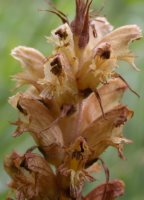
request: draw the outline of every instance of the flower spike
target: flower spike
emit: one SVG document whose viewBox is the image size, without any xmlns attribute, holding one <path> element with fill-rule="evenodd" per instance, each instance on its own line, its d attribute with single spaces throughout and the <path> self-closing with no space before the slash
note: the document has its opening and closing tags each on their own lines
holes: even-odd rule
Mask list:
<svg viewBox="0 0 144 200">
<path fill-rule="evenodd" d="M 47 38 L 48 42 L 52 43 L 54 49 L 51 55 L 47 57 L 33 48 L 23 46 L 19 46 L 13 49 L 11 55 L 22 64 L 22 72 L 13 76 L 17 87 L 27 84 L 28 86 L 24 92 L 19 92 L 15 95 L 9 98 L 9 102 L 19 113 L 18 119 L 11 124 L 16 125 L 16 129 L 12 135 L 17 137 L 26 132 L 34 139 L 35 145 L 29 148 L 25 153 L 21 155 L 15 151 L 5 158 L 4 165 L 5 169 L 11 178 L 11 181 L 8 186 L 14 191 L 16 200 L 104 200 L 114 200 L 124 194 L 125 186 L 122 180 L 111 180 L 109 170 L 100 156 L 111 146 L 117 149 L 119 157 L 124 160 L 125 158 L 123 150 L 125 144 L 132 144 L 131 140 L 124 137 L 123 130 L 125 125 L 133 116 L 133 111 L 122 103 L 122 98 L 127 89 L 129 89 L 138 96 L 120 74 L 116 72 L 119 60 L 126 61 L 136 68 L 134 61 L 135 56 L 130 52 L 128 47 L 131 42 L 141 38 L 142 36 L 140 28 L 136 25 L 127 25 L 113 30 L 113 26 L 105 18 L 90 14 L 90 9 L 93 0 L 75 0 L 76 8 L 76 12 L 74 20 L 70 23 L 65 14 L 52 5 L 48 11 L 55 14 L 62 20 L 63 24 L 51 32 L 51 36 Z M 100 160 L 104 170 L 106 178 L 105 183 L 99 185 L 83 198 L 83 190 L 85 183 L 96 181 L 97 172 L 101 172 Z M 33 152 L 37 148 L 36 154 Z"/>
</svg>

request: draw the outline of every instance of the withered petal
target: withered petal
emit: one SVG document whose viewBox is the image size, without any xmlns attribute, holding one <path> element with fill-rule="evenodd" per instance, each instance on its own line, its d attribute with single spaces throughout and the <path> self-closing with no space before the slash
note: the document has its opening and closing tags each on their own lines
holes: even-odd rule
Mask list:
<svg viewBox="0 0 144 200">
<path fill-rule="evenodd" d="M 119 104 L 124 92 L 125 91 L 127 87 L 125 83 L 120 79 L 116 78 L 111 80 L 106 84 L 100 87 L 98 90 L 101 100 L 104 112 L 105 113 L 109 111 Z M 101 110 L 99 102 L 94 93 L 92 93 L 92 94 L 82 101 L 82 105 L 81 116 L 79 127 L 79 134 L 80 134 L 95 120 L 102 116 L 102 110 Z M 76 130 L 76 126 L 79 115 L 79 110 L 77 105 L 76 110 L 76 111 L 73 115 L 67 116 L 60 120 L 59 124 L 61 128 L 65 144 L 67 145 L 68 144 L 75 140 L 76 137 L 78 136 L 75 130 Z"/>
<path fill-rule="evenodd" d="M 56 49 L 56 52 L 66 56 L 64 57 L 66 57 L 68 61 L 70 66 L 71 66 L 71 69 L 68 70 L 70 70 L 75 74 L 77 72 L 78 68 L 78 59 L 75 50 L 75 46 L 73 38 L 73 34 L 71 30 L 69 25 L 66 23 L 53 30 L 51 36 L 52 37 L 47 37 L 48 42 L 50 42 L 54 44 Z"/>
<path fill-rule="evenodd" d="M 21 110 L 24 110 L 27 114 L 26 116 L 22 113 L 21 113 L 19 121 L 14 124 L 18 126 L 18 127 L 16 131 L 15 130 L 15 135 L 18 135 L 22 133 L 22 131 L 29 131 L 32 136 L 39 147 L 42 153 L 46 156 L 48 160 L 54 164 L 55 164 L 61 160 L 63 156 L 63 148 L 62 148 L 64 144 L 63 142 L 63 138 L 62 133 L 60 129 L 56 124 L 49 128 L 48 128 L 54 120 L 54 119 L 49 110 L 44 104 L 37 99 L 33 98 L 27 94 L 19 94 L 14 97 L 11 98 L 10 102 L 12 105 L 17 107 L 17 102 L 21 108 Z M 59 155 L 57 152 L 54 156 L 51 152 L 51 150 L 55 151 L 55 152 L 59 151 Z"/>
<path fill-rule="evenodd" d="M 38 173 L 44 176 L 51 176 L 49 175 L 53 174 L 52 170 L 48 164 L 44 159 L 44 158 L 38 155 L 39 154 L 30 153 L 32 152 L 27 152 L 27 154 L 26 152 L 24 156 L 25 162 L 27 164 L 25 164 L 28 169 L 36 173 Z"/>
<path fill-rule="evenodd" d="M 104 113 L 106 113 L 111 110 L 115 107 L 118 106 L 122 98 L 124 93 L 127 88 L 126 84 L 120 79 L 119 78 L 115 78 L 110 80 L 105 84 L 98 89 L 99 94 L 101 99 L 102 106 L 104 111 Z M 97 98 L 96 97 L 94 93 L 93 92 L 90 96 L 83 101 L 82 113 L 81 117 L 82 116 L 81 122 L 82 126 L 80 126 L 80 132 L 83 132 L 86 128 L 88 126 L 94 121 L 100 117 L 101 115 L 102 117 L 102 112 Z"/>
<path fill-rule="evenodd" d="M 85 131 L 80 134 L 87 140 L 87 141 L 89 145 L 94 151 L 94 152 L 91 159 L 98 158 L 100 154 L 102 154 L 104 151 L 108 146 L 114 146 L 118 148 L 121 143 L 128 142 L 122 137 L 121 127 L 128 119 L 132 117 L 133 112 L 129 110 L 125 106 L 121 105 L 114 107 L 113 109 L 105 114 L 105 118 L 101 117 L 92 122 L 85 130 Z M 122 138 L 118 140 L 116 138 Z M 119 130 L 120 128 L 120 132 Z"/>
<path fill-rule="evenodd" d="M 89 156 L 91 153 L 87 144 L 87 143 L 84 138 L 80 137 L 78 137 L 75 141 L 75 142 L 71 144 L 67 149 L 66 147 L 66 154 L 63 163 L 59 168 L 58 171 L 59 169 L 58 179 L 61 186 L 61 189 L 65 191 L 66 191 L 68 187 L 70 191 L 70 196 L 74 198 L 79 198 L 77 197 L 81 194 L 83 187 L 83 186 L 86 181 L 91 182 L 95 180 L 88 172 L 84 169 L 86 161 L 87 161 Z"/>
<path fill-rule="evenodd" d="M 53 119 L 49 112 L 48 108 L 38 100 L 36 99 L 31 98 L 31 97 L 26 95 L 22 95 L 19 100 L 19 103 L 24 110 L 26 110 L 29 118 L 29 125 L 28 123 L 29 131 L 33 133 L 32 134 L 35 140 L 43 146 L 54 144 L 57 144 L 61 146 L 63 145 L 63 140 L 61 131 L 57 125 L 56 127 L 56 125 L 49 129 L 44 131 L 42 131 L 46 128 L 52 123 Z"/>
<path fill-rule="evenodd" d="M 52 170 L 47 162 L 44 158 L 37 154 L 34 154 L 30 152 L 26 152 L 23 156 L 21 156 L 14 152 L 10 156 L 6 158 L 5 163 L 5 168 L 11 177 L 12 177 L 13 183 L 9 186 L 16 190 L 16 193 L 17 199 L 29 199 L 34 200 L 49 199 L 57 199 L 57 195 L 56 193 L 58 190 L 56 182 L 56 178 Z"/>
<path fill-rule="evenodd" d="M 98 186 L 85 197 L 84 196 L 84 200 L 101 200 L 103 196 L 105 190 L 105 186 L 106 188 L 105 196 L 104 200 L 113 200 L 118 197 L 122 196 L 124 193 L 125 186 L 123 181 L 119 180 L 114 180 L 110 181 L 106 186 L 106 183 Z"/>
<path fill-rule="evenodd" d="M 92 51 L 97 45 L 100 40 L 106 35 L 113 30 L 113 26 L 109 23 L 105 17 L 98 17 L 90 19 L 90 23 L 89 27 L 90 31 L 89 29 L 90 34 L 89 41 L 88 45 L 86 49 L 86 53 L 87 55 L 91 55 Z"/>
<path fill-rule="evenodd" d="M 19 136 L 23 133 L 28 131 L 29 130 L 28 127 L 22 120 L 18 119 L 16 122 L 12 122 L 11 124 L 17 126 L 16 130 L 13 132 L 12 136 L 15 137 Z"/>
<path fill-rule="evenodd" d="M 13 79 L 17 80 L 17 85 L 18 87 L 24 84 L 31 84 L 38 87 L 38 84 L 35 82 L 37 82 L 39 78 L 43 78 L 44 75 L 43 64 L 45 57 L 37 50 L 33 48 L 22 46 L 18 46 L 12 50 L 11 54 L 16 60 L 20 61 L 20 62 L 22 66 L 24 71 L 13 76 Z"/>
<path fill-rule="evenodd" d="M 39 83 L 44 86 L 42 87 L 44 88 L 41 93 L 40 96 L 43 98 L 53 99 L 59 104 L 59 108 L 60 107 L 65 104 L 72 104 L 76 102 L 77 87 L 73 72 L 72 73 L 71 67 L 66 57 L 62 54 L 59 53 L 51 57 L 45 62 L 44 67 L 44 72 L 45 76 L 44 79 L 40 80 Z"/>
<path fill-rule="evenodd" d="M 118 28 L 104 37 L 99 43 L 99 44 L 105 42 L 111 43 L 110 44 L 113 51 L 113 53 L 117 58 L 118 60 L 122 60 L 126 61 L 132 65 L 137 71 L 138 69 L 134 63 L 134 55 L 130 52 L 128 48 L 129 44 L 135 40 L 141 39 L 142 35 L 140 28 L 136 25 L 127 25 L 119 28 Z"/>
</svg>

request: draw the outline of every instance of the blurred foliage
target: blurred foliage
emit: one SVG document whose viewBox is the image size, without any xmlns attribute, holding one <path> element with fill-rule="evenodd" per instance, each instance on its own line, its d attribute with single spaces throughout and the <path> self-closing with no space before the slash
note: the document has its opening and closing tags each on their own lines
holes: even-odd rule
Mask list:
<svg viewBox="0 0 144 200">
<path fill-rule="evenodd" d="M 20 71 L 20 66 L 16 61 L 11 58 L 10 53 L 11 49 L 19 45 L 24 45 L 36 48 L 42 51 L 46 56 L 50 54 L 52 48 L 45 40 L 45 36 L 49 35 L 51 30 L 57 26 L 60 22 L 57 17 L 45 11 L 40 11 L 40 9 L 47 10 L 49 5 L 43 0 L 26 0 L 22 1 L 16 0 L 0 0 L 0 78 L 0 200 L 4 200 L 8 193 L 6 184 L 9 179 L 3 169 L 3 160 L 6 155 L 15 149 L 21 152 L 23 152 L 33 144 L 33 140 L 26 134 L 16 139 L 12 138 L 11 134 L 14 129 L 15 128 L 8 123 L 15 120 L 17 115 L 16 111 L 10 107 L 10 106 L 7 102 L 9 96 L 13 95 L 16 91 L 13 90 L 14 86 L 14 82 L 9 77 L 19 71 Z M 127 160 L 123 161 L 118 158 L 114 149 L 110 148 L 103 156 L 110 170 L 112 178 L 119 178 L 124 180 L 126 184 L 126 195 L 120 199 L 125 200 L 144 200 L 144 194 L 143 186 L 144 174 L 144 127 L 143 123 L 144 115 L 144 86 L 143 82 L 144 76 L 144 71 L 143 67 L 144 63 L 143 57 L 144 45 L 143 39 L 131 45 L 136 53 L 137 57 L 136 61 L 142 72 L 136 72 L 126 64 L 121 63 L 120 72 L 129 83 L 142 97 L 139 99 L 129 92 L 125 95 L 124 102 L 130 106 L 135 112 L 135 116 L 128 124 L 125 129 L 125 135 L 133 140 L 134 144 L 125 146 L 125 153 Z M 108 18 L 111 23 L 116 27 L 128 24 L 138 24 L 143 30 L 144 26 L 143 20 L 144 18 L 144 11 L 143 13 L 144 4 L 144 0 L 93 0 L 93 7 L 96 9 L 97 13 Z M 74 12 L 74 0 L 53 0 L 56 6 L 63 11 L 72 19 Z M 94 187 L 95 183 L 86 185 L 85 192 L 89 191 L 90 189 Z M 101 179 L 101 175 L 97 175 L 97 183 L 99 184 Z"/>
</svg>

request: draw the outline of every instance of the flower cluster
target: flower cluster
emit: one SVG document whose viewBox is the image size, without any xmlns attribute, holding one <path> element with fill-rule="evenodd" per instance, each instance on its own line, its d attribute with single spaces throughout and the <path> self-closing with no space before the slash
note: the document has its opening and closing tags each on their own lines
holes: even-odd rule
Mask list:
<svg viewBox="0 0 144 200">
<path fill-rule="evenodd" d="M 65 14 L 55 8 L 50 11 L 58 15 L 62 20 L 63 24 L 51 32 L 51 36 L 46 39 L 54 45 L 54 49 L 51 55 L 47 57 L 43 55 L 39 51 L 29 47 L 19 46 L 13 49 L 11 55 L 21 63 L 23 71 L 12 77 L 16 82 L 18 87 L 27 84 L 29 86 L 25 92 L 20 92 L 13 96 L 9 100 L 10 104 L 19 111 L 19 119 L 12 124 L 17 126 L 16 130 L 13 134 L 14 138 L 28 131 L 35 141 L 36 146 L 29 149 L 22 155 L 15 152 L 6 157 L 4 164 L 6 170 L 12 179 L 8 186 L 15 191 L 15 199 L 20 200 L 78 200 L 82 199 L 87 200 L 113 200 L 124 193 L 124 183 L 119 180 L 109 180 L 109 172 L 104 162 L 100 157 L 103 152 L 110 146 L 115 147 L 118 151 L 119 156 L 124 160 L 123 149 L 123 144 L 133 142 L 123 136 L 123 126 L 133 115 L 133 111 L 129 110 L 126 106 L 121 103 L 122 96 L 127 88 L 131 89 L 121 76 L 116 71 L 119 59 L 129 62 L 137 71 L 138 69 L 134 63 L 134 55 L 129 51 L 128 47 L 129 43 L 142 37 L 140 29 L 137 25 L 129 25 L 118 28 L 113 31 L 112 25 L 103 17 L 96 17 L 89 11 L 92 0 L 75 0 L 76 4 L 76 15 L 73 21 L 69 22 Z M 96 181 L 91 172 L 97 173 L 100 169 L 99 162 L 100 160 L 106 174 L 106 182 L 95 189 L 83 198 L 82 192 L 85 182 Z M 33 152 L 36 147 L 40 153 Z"/>
</svg>

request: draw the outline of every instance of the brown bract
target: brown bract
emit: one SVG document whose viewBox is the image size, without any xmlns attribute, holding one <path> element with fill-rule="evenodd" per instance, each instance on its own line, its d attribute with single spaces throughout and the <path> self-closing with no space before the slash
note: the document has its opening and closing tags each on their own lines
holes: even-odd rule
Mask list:
<svg viewBox="0 0 144 200">
<path fill-rule="evenodd" d="M 57 197 L 55 193 L 57 190 L 56 178 L 51 169 L 49 165 L 44 158 L 43 158 L 37 154 L 31 153 L 32 152 L 27 152 L 22 156 L 18 154 L 14 151 L 11 155 L 6 157 L 4 166 L 9 175 L 12 177 L 12 182 L 8 183 L 11 188 L 16 190 L 16 199 L 21 200 L 29 199 L 33 200 L 48 199 L 57 199 Z"/>
<path fill-rule="evenodd" d="M 105 184 L 100 185 L 86 196 L 86 197 L 82 199 L 87 200 L 101 200 L 103 197 L 103 200 L 115 200 L 116 198 L 117 197 L 122 196 L 124 194 L 124 190 L 125 186 L 123 182 L 118 180 L 112 180 L 114 181 L 110 181 L 107 185 Z M 103 196 L 105 188 L 106 187 L 105 195 L 104 199 Z"/>
<path fill-rule="evenodd" d="M 17 136 L 26 131 L 30 132 L 36 143 L 40 151 L 48 162 L 58 167 L 57 180 L 59 184 L 59 190 L 62 196 L 77 198 L 81 195 L 82 189 L 85 181 L 95 181 L 86 169 L 88 167 L 105 151 L 108 146 L 113 146 L 118 149 L 119 154 L 121 158 L 124 158 L 123 152 L 123 143 L 131 143 L 131 140 L 124 138 L 122 132 L 123 126 L 128 119 L 132 117 L 133 112 L 129 110 L 126 106 L 122 105 L 120 101 L 127 86 L 121 79 L 117 78 L 110 81 L 107 84 L 100 87 L 98 91 L 99 91 L 105 114 L 105 119 L 102 115 L 98 100 L 93 93 L 85 99 L 83 100 L 79 128 L 79 132 L 76 133 L 77 120 L 80 113 L 77 110 L 69 114 L 67 113 L 54 124 L 55 120 L 59 117 L 59 112 L 57 116 L 52 116 L 50 108 L 47 103 L 44 104 L 42 100 L 32 97 L 27 94 L 21 94 L 19 93 L 15 96 L 10 98 L 10 103 L 20 111 L 20 117 L 18 121 L 13 124 L 18 126 L 13 136 Z M 67 107 L 67 111 L 69 111 L 69 107 Z"/>
<path fill-rule="evenodd" d="M 90 6 L 92 2 L 92 0 L 85 0 L 87 1 L 80 0 L 76 0 L 76 15 L 74 21 L 72 21 L 71 26 L 72 31 L 74 35 L 74 39 L 75 39 L 77 44 L 79 48 L 84 48 L 87 44 L 89 41 L 89 12 Z"/>
<path fill-rule="evenodd" d="M 120 158 L 125 159 L 123 152 L 124 144 L 133 143 L 123 135 L 123 128 L 126 122 L 133 116 L 133 112 L 125 105 L 121 101 L 124 93 L 128 87 L 133 91 L 122 77 L 116 73 L 119 59 L 129 62 L 136 69 L 138 69 L 134 63 L 134 55 L 130 52 L 128 47 L 131 42 L 142 37 L 140 28 L 136 25 L 127 25 L 114 30 L 111 24 L 103 17 L 93 17 L 89 12 L 92 0 L 76 0 L 76 14 L 73 21 L 69 23 L 65 14 L 53 7 L 54 10 L 49 10 L 61 18 L 64 23 L 51 32 L 51 36 L 46 39 L 54 45 L 54 49 L 51 56 L 45 56 L 35 49 L 23 46 L 19 46 L 13 49 L 11 55 L 21 63 L 23 71 L 13 76 L 17 83 L 17 87 L 27 84 L 28 86 L 25 92 L 20 92 L 10 98 L 9 102 L 19 113 L 18 121 L 11 123 L 17 127 L 13 135 L 15 137 L 19 136 L 25 132 L 29 133 L 36 143 L 36 147 L 31 148 L 22 155 L 14 152 L 5 159 L 5 168 L 13 181 L 8 185 L 15 191 L 17 200 L 82 200 L 113 200 L 120 196 L 124 193 L 124 185 L 122 181 L 117 180 L 109 181 L 109 175 L 108 170 L 100 157 L 107 148 L 111 146 L 117 149 Z M 101 159 L 106 176 L 106 183 L 97 187 L 85 197 L 82 197 L 83 187 L 85 183 L 95 181 L 91 172 L 96 173 L 100 172 L 99 161 Z M 32 153 L 37 146 L 39 153 Z"/>
</svg>

